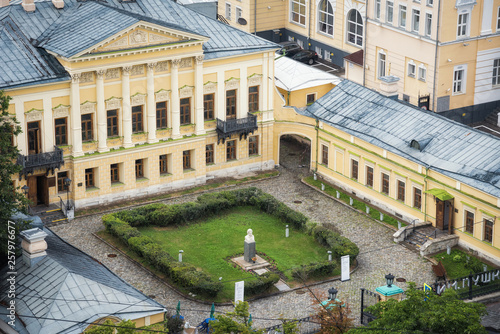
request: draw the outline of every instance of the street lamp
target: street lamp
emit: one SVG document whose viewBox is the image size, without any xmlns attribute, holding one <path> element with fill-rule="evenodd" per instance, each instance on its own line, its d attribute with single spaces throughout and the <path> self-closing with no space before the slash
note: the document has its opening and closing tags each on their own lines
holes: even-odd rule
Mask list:
<svg viewBox="0 0 500 334">
<path fill-rule="evenodd" d="M 395 277 L 391 274 L 390 273 L 387 275 L 385 275 L 385 278 L 387 283 L 387 287 L 389 287 L 389 289 L 392 285 Z"/>
<path fill-rule="evenodd" d="M 71 184 L 72 180 L 70 178 L 66 177 L 63 182 L 64 182 L 64 186 L 66 187 L 67 191 L 67 209 L 65 210 L 69 211 L 71 208 L 69 200 L 69 188 Z"/>
<path fill-rule="evenodd" d="M 29 190 L 29 186 L 25 185 L 21 188 L 25 196 L 28 200 L 27 204 L 27 208 L 28 214 L 30 213 L 30 209 L 28 196 Z"/>
<path fill-rule="evenodd" d="M 331 300 L 335 300 L 338 292 L 338 290 L 333 287 L 328 290 L 329 295 L 329 299 Z"/>
</svg>

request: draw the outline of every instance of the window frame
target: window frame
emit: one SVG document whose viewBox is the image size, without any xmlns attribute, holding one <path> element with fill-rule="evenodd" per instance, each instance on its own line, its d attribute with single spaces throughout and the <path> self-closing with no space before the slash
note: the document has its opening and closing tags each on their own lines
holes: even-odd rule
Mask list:
<svg viewBox="0 0 500 334">
<path fill-rule="evenodd" d="M 493 59 L 492 74 L 492 86 L 495 87 L 500 87 L 500 58 L 496 58 L 498 59 Z"/>
<path fill-rule="evenodd" d="M 365 171 L 366 175 L 365 180 L 365 185 L 371 188 L 373 188 L 374 184 L 374 167 L 370 165 L 366 165 Z"/>
<path fill-rule="evenodd" d="M 494 223 L 493 219 L 483 217 L 483 241 L 490 243 L 494 242 L 493 241 L 493 229 Z"/>
<path fill-rule="evenodd" d="M 398 26 L 401 28 L 405 28 L 406 30 L 407 16 L 407 6 L 402 4 L 399 4 L 398 19 Z M 404 23 L 403 21 L 404 18 Z M 404 16 L 403 14 L 404 12 Z"/>
<path fill-rule="evenodd" d="M 421 64 L 418 68 L 418 80 L 425 82 L 426 82 L 426 69 L 425 65 Z"/>
<path fill-rule="evenodd" d="M 358 181 L 359 179 L 359 161 L 356 159 L 351 157 L 350 171 L 351 173 L 351 179 Z"/>
<path fill-rule="evenodd" d="M 316 101 L 316 93 L 309 93 L 311 94 L 306 94 L 306 105 L 308 106 L 312 104 Z M 311 103 L 309 98 L 312 96 L 313 99 Z"/>
<path fill-rule="evenodd" d="M 184 150 L 182 154 L 183 162 L 183 169 L 184 171 L 191 170 L 192 168 L 191 150 Z"/>
<path fill-rule="evenodd" d="M 413 207 L 419 210 L 422 210 L 422 189 L 419 187 L 413 186 Z"/>
<path fill-rule="evenodd" d="M 396 187 L 397 191 L 396 194 L 396 198 L 397 200 L 402 202 L 405 203 L 406 195 L 406 181 L 400 179 L 396 179 Z"/>
<path fill-rule="evenodd" d="M 225 2 L 225 17 L 229 22 L 231 19 L 232 10 L 231 7 L 231 3 Z"/>
<path fill-rule="evenodd" d="M 119 136 L 119 131 L 118 124 L 119 126 L 118 114 L 118 110 L 116 109 L 112 109 L 110 110 L 106 110 L 106 126 L 107 136 L 108 138 L 113 137 Z M 111 115 L 110 117 L 110 112 L 116 112 L 116 115 Z"/>
<path fill-rule="evenodd" d="M 470 23 L 471 13 L 468 11 L 462 13 L 458 13 L 457 20 L 457 39 L 460 39 L 469 37 L 469 33 Z M 465 22 L 463 21 L 462 17 L 466 18 Z"/>
<path fill-rule="evenodd" d="M 425 36 L 426 36 L 430 37 L 432 33 L 432 13 L 430 13 L 426 12 L 425 21 L 425 27 L 424 32 Z"/>
<path fill-rule="evenodd" d="M 407 76 L 414 78 L 416 78 L 416 65 L 413 61 L 409 61 L 408 63 L 407 70 Z M 410 70 L 411 69 L 413 70 Z"/>
<path fill-rule="evenodd" d="M 168 108 L 167 103 L 166 101 L 162 101 L 160 102 L 156 102 L 155 106 L 156 108 L 156 129 L 164 129 L 168 128 Z M 160 106 L 163 104 L 165 106 Z"/>
<path fill-rule="evenodd" d="M 216 163 L 215 162 L 215 155 L 214 144 L 206 144 L 206 160 L 205 162 L 207 165 Z"/>
<path fill-rule="evenodd" d="M 475 213 L 470 209 L 466 208 L 465 210 L 464 208 L 464 231 L 473 235 L 474 231 L 475 219 Z M 471 216 L 468 215 L 470 214 Z"/>
<path fill-rule="evenodd" d="M 412 32 L 419 33 L 420 25 L 420 13 L 421 13 L 420 9 L 414 8 L 412 8 Z"/>
<path fill-rule="evenodd" d="M 214 114 L 215 107 L 214 109 L 215 103 L 215 93 L 211 93 L 207 94 L 204 94 L 203 98 L 204 114 L 204 121 L 207 121 L 214 120 Z M 207 97 L 211 97 L 211 99 L 207 99 Z"/>
<path fill-rule="evenodd" d="M 332 5 L 329 0 L 321 0 L 318 5 L 318 26 L 317 28 L 319 33 L 324 34 L 328 36 L 334 36 L 335 12 Z M 324 3 L 327 6 L 323 6 Z M 331 13 L 330 11 L 331 8 Z"/>
<path fill-rule="evenodd" d="M 466 92 L 467 69 L 467 65 L 457 65 L 456 67 L 455 65 L 453 72 L 452 91 L 452 95 L 458 95 L 465 94 Z M 459 73 L 462 72 L 461 78 L 457 78 L 457 73 Z M 460 87 L 459 89 L 456 87 Z"/>
<path fill-rule="evenodd" d="M 325 144 L 322 144 L 321 164 L 326 166 L 327 168 L 329 164 L 329 145 Z"/>
<path fill-rule="evenodd" d="M 248 89 L 248 112 L 255 112 L 259 111 L 260 104 L 259 103 L 259 85 L 254 85 L 256 86 L 250 86 Z M 252 91 L 250 90 L 254 89 L 257 91 Z"/>
<path fill-rule="evenodd" d="M 393 24 L 394 18 L 394 2 L 392 1 L 387 1 L 386 4 L 386 22 L 392 24 Z M 390 16 L 390 20 L 389 18 Z"/>
<path fill-rule="evenodd" d="M 89 168 L 85 169 L 85 188 L 87 189 L 94 188 L 95 186 L 95 173 L 94 168 Z"/>
<path fill-rule="evenodd" d="M 191 97 L 186 97 L 188 98 L 181 98 L 180 101 L 180 125 L 187 125 L 191 124 Z"/>
<path fill-rule="evenodd" d="M 290 22 L 303 26 L 305 26 L 306 22 L 306 0 L 290 0 L 290 19 L 289 17 Z M 298 12 L 296 11 L 295 10 L 295 5 L 298 10 Z"/>
<path fill-rule="evenodd" d="M 118 163 L 116 163 L 110 165 L 110 178 L 111 184 L 121 183 L 120 182 L 120 167 Z"/>
<path fill-rule="evenodd" d="M 237 89 L 232 89 L 230 90 L 226 90 L 226 120 L 231 119 L 236 119 L 237 115 Z M 233 94 L 234 92 L 234 95 L 228 95 L 229 93 Z"/>
<path fill-rule="evenodd" d="M 168 161 L 168 156 L 167 154 L 163 154 L 159 156 L 159 171 L 160 175 L 164 175 L 169 174 Z"/>
<path fill-rule="evenodd" d="M 238 6 L 235 6 L 235 21 L 239 24 L 238 20 L 240 19 L 238 18 L 242 18 L 242 8 Z"/>
<path fill-rule="evenodd" d="M 57 193 L 63 193 L 67 192 L 68 189 L 65 187 L 64 183 L 64 179 L 69 177 L 69 175 L 68 171 L 61 171 L 57 173 Z"/>
<path fill-rule="evenodd" d="M 82 114 L 81 116 L 81 120 L 82 142 L 89 142 L 94 140 L 93 121 L 93 115 L 94 114 L 91 113 L 87 114 Z"/>
<path fill-rule="evenodd" d="M 249 150 L 248 151 L 249 156 L 252 156 L 259 155 L 259 140 L 258 136 L 249 136 L 248 139 Z"/>
<path fill-rule="evenodd" d="M 131 110 L 132 118 L 132 133 L 139 133 L 144 132 L 144 110 L 143 105 L 140 105 L 136 106 L 132 106 L 132 112 Z"/>
<path fill-rule="evenodd" d="M 382 49 L 380 49 L 377 54 L 378 55 L 377 60 L 377 78 L 379 79 L 384 76 L 386 75 L 386 68 L 387 56 L 384 50 Z"/>
<path fill-rule="evenodd" d="M 381 16 L 381 0 L 375 0 L 374 5 L 374 17 L 376 20 L 380 20 Z"/>
<path fill-rule="evenodd" d="M 144 159 L 136 159 L 135 162 L 135 176 L 136 180 L 145 178 L 145 166 Z"/>
<path fill-rule="evenodd" d="M 364 43 L 364 23 L 361 15 L 357 9 L 351 9 L 347 14 L 346 24 L 347 24 L 346 32 L 347 34 L 346 43 L 359 47 L 363 47 Z M 351 21 L 351 13 L 355 14 L 355 21 Z M 352 27 L 354 27 L 354 31 L 350 31 Z M 359 28 L 361 29 L 361 33 L 359 33 Z M 353 41 L 350 40 L 352 36 Z M 358 23 L 358 18 L 360 20 Z"/>
<path fill-rule="evenodd" d="M 68 117 L 60 117 L 62 118 L 58 118 L 54 119 L 54 125 L 55 145 L 58 146 L 68 145 L 67 118 Z M 64 124 L 57 124 L 58 120 L 59 122 L 60 120 L 64 120 Z"/>
<path fill-rule="evenodd" d="M 380 192 L 387 195 L 388 197 L 390 194 L 390 174 L 387 172 L 381 172 L 381 190 Z M 385 178 L 386 177 L 388 178 Z"/>
<path fill-rule="evenodd" d="M 232 140 L 226 141 L 226 162 L 238 160 L 237 159 L 237 146 L 236 139 Z"/>
</svg>

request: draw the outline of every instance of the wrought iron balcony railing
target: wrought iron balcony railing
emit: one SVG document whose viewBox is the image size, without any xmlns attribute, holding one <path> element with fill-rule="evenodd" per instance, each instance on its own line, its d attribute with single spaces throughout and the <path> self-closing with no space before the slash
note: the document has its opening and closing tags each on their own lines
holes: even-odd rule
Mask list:
<svg viewBox="0 0 500 334">
<path fill-rule="evenodd" d="M 257 120 L 257 116 L 248 113 L 248 117 L 236 119 L 231 119 L 224 121 L 217 118 L 217 126 L 216 130 L 218 134 L 218 143 L 221 139 L 223 143 L 226 138 L 230 138 L 233 134 L 237 134 L 240 136 L 240 140 L 243 136 L 246 138 L 248 134 L 252 133 L 258 129 Z"/>
<path fill-rule="evenodd" d="M 49 170 L 53 172 L 55 168 L 59 168 L 64 165 L 63 150 L 54 145 L 54 151 L 50 152 L 41 153 L 30 155 L 19 155 L 17 160 L 17 164 L 21 166 L 22 170 L 19 175 L 20 180 L 22 175 L 26 175 L 33 174 L 36 169 L 47 169 L 46 173 L 48 174 Z"/>
</svg>

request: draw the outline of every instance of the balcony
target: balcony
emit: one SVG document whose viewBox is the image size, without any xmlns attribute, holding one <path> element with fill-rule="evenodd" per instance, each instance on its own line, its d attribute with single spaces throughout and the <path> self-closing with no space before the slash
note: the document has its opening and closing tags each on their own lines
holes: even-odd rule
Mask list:
<svg viewBox="0 0 500 334">
<path fill-rule="evenodd" d="M 29 174 L 33 174 L 36 169 L 41 169 L 46 168 L 46 174 L 48 174 L 51 170 L 53 174 L 55 168 L 60 168 L 64 163 L 63 154 L 63 150 L 55 146 L 54 147 L 54 151 L 30 155 L 19 155 L 17 160 L 17 164 L 23 168 L 19 174 L 19 179 L 20 181 L 23 175 L 28 176 Z"/>
<path fill-rule="evenodd" d="M 252 133 L 258 129 L 257 120 L 257 116 L 248 113 L 248 117 L 236 119 L 232 119 L 224 121 L 217 118 L 217 126 L 216 130 L 218 135 L 218 143 L 222 140 L 223 144 L 225 142 L 226 138 L 230 138 L 233 134 L 238 134 L 241 140 L 243 136 L 246 138 L 248 134 Z"/>
</svg>

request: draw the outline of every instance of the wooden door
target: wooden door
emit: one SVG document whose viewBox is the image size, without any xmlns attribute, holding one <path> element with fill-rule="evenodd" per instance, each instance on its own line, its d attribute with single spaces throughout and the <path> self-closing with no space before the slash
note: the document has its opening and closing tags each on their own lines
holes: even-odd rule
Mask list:
<svg viewBox="0 0 500 334">
<path fill-rule="evenodd" d="M 443 230 L 448 231 L 448 235 L 452 233 L 452 231 L 454 211 L 453 199 L 449 199 L 451 200 L 446 200 L 444 204 L 444 219 Z"/>
<path fill-rule="evenodd" d="M 37 177 L 35 176 L 31 176 L 29 177 L 28 177 L 27 181 L 29 189 L 28 194 L 28 199 L 29 199 L 31 203 L 29 204 L 32 206 L 36 206 L 38 202 L 37 193 Z"/>
<path fill-rule="evenodd" d="M 443 230 L 444 224 L 444 202 L 439 199 L 436 198 L 436 227 L 442 230 Z"/>
<path fill-rule="evenodd" d="M 28 153 L 29 155 L 41 153 L 41 144 L 40 127 L 40 123 L 41 122 L 37 121 L 35 122 L 29 122 L 28 125 L 28 129 L 27 133 L 28 139 Z"/>
<path fill-rule="evenodd" d="M 39 204 L 43 204 L 47 206 L 49 205 L 49 199 L 48 178 L 45 176 L 38 176 L 37 179 L 37 195 L 39 203 Z"/>
</svg>

